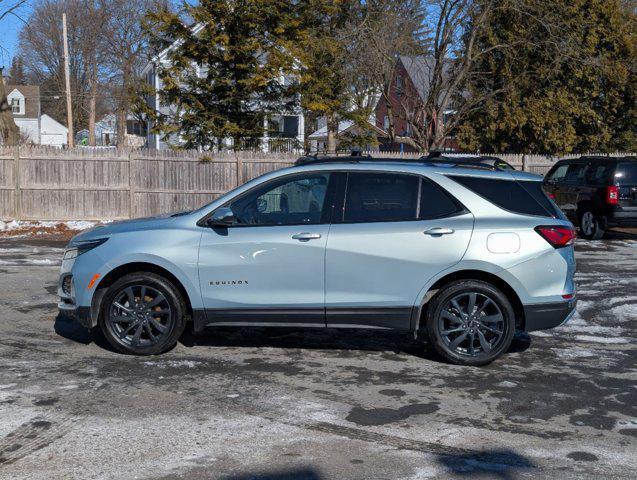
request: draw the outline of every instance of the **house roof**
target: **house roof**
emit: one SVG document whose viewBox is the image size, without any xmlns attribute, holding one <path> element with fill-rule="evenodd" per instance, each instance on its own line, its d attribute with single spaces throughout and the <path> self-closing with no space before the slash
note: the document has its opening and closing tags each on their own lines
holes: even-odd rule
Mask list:
<svg viewBox="0 0 637 480">
<path fill-rule="evenodd" d="M 40 113 L 40 87 L 35 85 L 11 85 L 9 84 L 4 87 L 7 95 L 11 94 L 14 90 L 18 90 L 25 98 L 25 111 L 24 118 L 38 118 Z"/>
<path fill-rule="evenodd" d="M 431 56 L 420 55 L 418 56 L 400 56 L 400 60 L 418 93 L 421 99 L 425 100 L 429 92 L 429 86 L 431 85 L 435 63 L 435 59 Z M 449 62 L 445 62 L 443 66 L 443 76 L 448 76 L 449 71 L 451 66 Z"/>
<path fill-rule="evenodd" d="M 338 126 L 337 135 L 340 135 L 352 132 L 361 128 L 354 121 L 348 120 L 340 121 Z M 313 140 L 323 140 L 327 138 L 327 126 L 324 126 L 308 136 L 308 139 Z M 367 122 L 370 129 L 375 131 L 379 136 L 387 136 L 386 132 L 376 126 L 370 122 Z"/>
</svg>

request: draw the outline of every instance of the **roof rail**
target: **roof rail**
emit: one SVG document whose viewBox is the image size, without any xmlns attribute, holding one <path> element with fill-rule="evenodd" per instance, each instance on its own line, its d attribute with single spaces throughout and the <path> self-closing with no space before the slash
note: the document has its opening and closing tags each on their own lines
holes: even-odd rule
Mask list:
<svg viewBox="0 0 637 480">
<path fill-rule="evenodd" d="M 491 170 L 499 170 L 495 166 L 484 163 L 480 163 L 480 157 L 470 158 L 465 159 L 461 158 L 456 158 L 458 159 L 433 156 L 423 156 L 419 158 L 421 162 L 426 164 L 447 165 L 471 168 L 475 168 Z"/>
<path fill-rule="evenodd" d="M 431 158 L 424 156 L 417 158 L 407 158 L 395 157 L 391 158 L 375 157 L 368 155 L 327 156 L 309 155 L 300 157 L 295 163 L 295 165 L 318 164 L 336 162 L 349 162 L 353 163 L 366 162 L 370 162 L 389 163 L 393 162 L 400 163 L 415 163 L 425 165 L 447 165 L 451 167 L 459 167 L 480 169 L 487 170 L 498 170 L 495 166 L 485 164 L 475 160 L 450 159 L 444 158 Z"/>
</svg>

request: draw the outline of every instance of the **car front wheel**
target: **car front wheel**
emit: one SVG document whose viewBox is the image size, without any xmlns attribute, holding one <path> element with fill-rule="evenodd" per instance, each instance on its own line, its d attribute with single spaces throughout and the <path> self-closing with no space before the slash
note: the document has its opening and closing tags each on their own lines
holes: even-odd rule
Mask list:
<svg viewBox="0 0 637 480">
<path fill-rule="evenodd" d="M 492 362 L 509 348 L 515 332 L 515 319 L 513 307 L 505 295 L 494 286 L 486 282 L 475 280 L 465 280 L 451 283 L 441 288 L 431 300 L 427 310 L 426 324 L 430 343 L 441 356 L 454 364 L 480 366 Z"/>
<path fill-rule="evenodd" d="M 173 347 L 185 329 L 185 307 L 179 291 L 167 279 L 152 273 L 141 272 L 125 275 L 109 287 L 102 301 L 99 319 L 99 325 L 106 338 L 114 348 L 124 353 L 139 355 L 151 355 L 161 353 Z"/>
</svg>

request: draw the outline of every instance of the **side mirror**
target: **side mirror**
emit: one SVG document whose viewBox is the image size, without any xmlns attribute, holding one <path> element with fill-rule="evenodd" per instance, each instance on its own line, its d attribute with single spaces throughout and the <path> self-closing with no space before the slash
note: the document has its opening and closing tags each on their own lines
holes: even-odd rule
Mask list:
<svg viewBox="0 0 637 480">
<path fill-rule="evenodd" d="M 211 217 L 206 222 L 208 226 L 213 227 L 227 227 L 233 225 L 235 221 L 235 217 L 234 213 L 231 208 L 227 207 L 221 207 L 215 211 Z"/>
</svg>

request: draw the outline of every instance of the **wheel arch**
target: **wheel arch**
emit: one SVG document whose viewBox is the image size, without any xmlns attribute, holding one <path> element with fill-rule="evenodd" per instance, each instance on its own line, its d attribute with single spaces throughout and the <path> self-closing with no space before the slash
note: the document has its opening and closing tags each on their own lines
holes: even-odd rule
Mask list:
<svg viewBox="0 0 637 480">
<path fill-rule="evenodd" d="M 458 280 L 480 280 L 491 284 L 501 290 L 510 301 L 514 310 L 516 322 L 516 328 L 520 329 L 524 329 L 525 323 L 525 315 L 522 302 L 518 294 L 512 286 L 502 278 L 495 274 L 483 270 L 471 269 L 464 269 L 448 273 L 435 281 L 426 291 L 424 295 L 419 308 L 415 309 L 417 313 L 414 320 L 414 332 L 417 336 L 420 326 L 426 313 L 429 302 L 436 292 L 445 285 Z"/>
<path fill-rule="evenodd" d="M 121 264 L 110 271 L 103 277 L 95 288 L 95 292 L 91 301 L 91 316 L 94 322 L 96 322 L 99 314 L 102 300 L 108 288 L 118 279 L 128 274 L 136 272 L 142 272 L 152 273 L 161 276 L 172 283 L 182 296 L 186 307 L 187 314 L 191 319 L 193 315 L 193 309 L 190 297 L 182 281 L 175 275 L 164 267 L 152 263 L 144 262 L 132 262 Z"/>
</svg>

